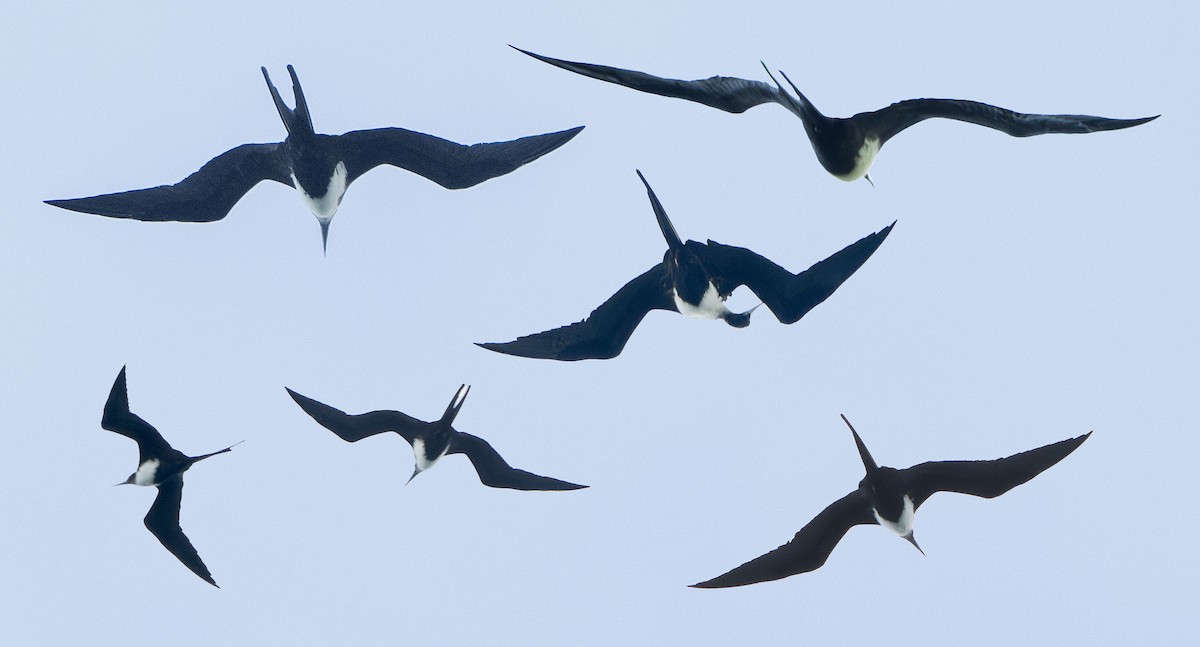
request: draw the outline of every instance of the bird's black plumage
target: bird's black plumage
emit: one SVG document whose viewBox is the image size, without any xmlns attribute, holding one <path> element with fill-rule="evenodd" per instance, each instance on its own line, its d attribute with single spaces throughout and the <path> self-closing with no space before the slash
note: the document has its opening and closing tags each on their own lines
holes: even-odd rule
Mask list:
<svg viewBox="0 0 1200 647">
<path fill-rule="evenodd" d="M 401 128 L 385 128 L 351 131 L 341 135 L 315 134 L 306 100 L 293 67 L 289 66 L 296 106 L 295 110 L 286 105 L 263 67 L 262 71 L 288 135 L 282 143 L 243 144 L 217 156 L 177 184 L 74 199 L 49 200 L 45 203 L 70 210 L 112 217 L 152 221 L 212 222 L 225 217 L 246 192 L 267 179 L 297 188 L 321 223 L 323 242 L 346 187 L 360 176 L 379 165 L 390 165 L 409 170 L 451 189 L 465 188 L 513 171 L 568 142 L 582 127 L 502 142 L 463 145 L 441 138 Z"/>
<path fill-rule="evenodd" d="M 908 127 L 929 118 L 945 118 L 977 124 L 1019 137 L 1056 133 L 1082 133 L 1129 128 L 1158 118 L 1114 119 L 1085 115 L 1061 115 L 1021 113 L 975 101 L 952 99 L 913 99 L 898 102 L 879 110 L 860 113 L 848 118 L 825 117 L 784 74 L 796 96 L 789 95 L 768 71 L 774 85 L 759 81 L 720 76 L 690 81 L 658 77 L 637 71 L 552 58 L 513 47 L 519 51 L 544 62 L 582 75 L 658 95 L 689 100 L 733 113 L 740 113 L 763 103 L 778 103 L 801 118 L 818 159 L 827 171 L 840 179 L 850 181 L 866 176 L 876 153 L 885 142 Z"/>
<path fill-rule="evenodd" d="M 1066 457 L 1089 437 L 1090 433 L 999 459 L 976 461 L 931 461 L 905 469 L 876 466 L 857 434 L 851 427 L 867 472 L 858 488 L 827 507 L 797 533 L 791 541 L 724 574 L 692 586 L 698 588 L 725 588 L 781 579 L 793 575 L 815 570 L 823 565 L 837 544 L 849 529 L 857 525 L 887 522 L 892 530 L 899 533 L 895 525 L 908 525 L 904 537 L 916 546 L 911 530 L 911 516 L 933 493 L 947 491 L 988 498 L 996 497 L 1028 481 Z M 906 498 L 911 505 L 907 520 L 902 521 Z"/>
<path fill-rule="evenodd" d="M 798 274 L 794 274 L 750 250 L 713 242 L 681 241 L 654 192 L 639 171 L 668 247 L 663 261 L 629 282 L 593 311 L 585 320 L 566 326 L 522 337 L 510 342 L 476 344 L 486 349 L 517 356 L 568 361 L 587 359 L 607 359 L 617 356 L 646 314 L 654 309 L 680 311 L 680 302 L 695 309 L 712 302 L 714 296 L 723 302 L 736 288 L 744 285 L 750 288 L 783 324 L 794 323 L 826 299 L 870 257 L 888 235 L 895 223 L 863 238 Z M 721 305 L 720 310 L 694 316 L 721 318 L 734 327 L 748 326 L 750 313 L 731 313 Z M 704 298 L 710 287 L 716 293 Z"/>
<path fill-rule="evenodd" d="M 344 440 L 353 442 L 385 432 L 395 432 L 411 444 L 417 459 L 413 476 L 430 467 L 445 454 L 464 454 L 470 460 L 483 484 L 495 488 L 550 491 L 573 490 L 588 487 L 513 468 L 483 439 L 454 429 L 452 424 L 470 388 L 464 384 L 455 395 L 442 418 L 433 422 L 422 421 L 397 411 L 384 410 L 352 415 L 288 389 L 288 393 L 299 406 L 317 422 Z"/>
<path fill-rule="evenodd" d="M 104 407 L 101 424 L 102 428 L 123 435 L 137 442 L 139 449 L 139 469 L 123 483 L 158 487 L 158 495 L 144 519 L 145 526 L 176 558 L 198 576 L 213 585 L 218 586 L 192 544 L 180 527 L 179 518 L 183 484 L 182 475 L 195 463 L 212 456 L 230 451 L 232 446 L 212 453 L 194 457 L 190 457 L 172 448 L 156 429 L 140 417 L 130 411 L 127 392 L 126 370 L 123 366 L 113 385 Z"/>
</svg>

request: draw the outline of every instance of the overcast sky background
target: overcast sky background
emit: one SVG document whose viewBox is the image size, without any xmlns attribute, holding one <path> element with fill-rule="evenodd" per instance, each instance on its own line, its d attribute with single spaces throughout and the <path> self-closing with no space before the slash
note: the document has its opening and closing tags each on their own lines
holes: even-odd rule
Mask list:
<svg viewBox="0 0 1200 647">
<path fill-rule="evenodd" d="M 1176 644 L 1195 636 L 1197 556 L 1197 314 L 1196 7 L 1189 3 L 852 3 L 642 3 L 445 3 L 438 8 L 206 2 L 188 6 L 14 3 L 0 28 L 3 206 L 0 480 L 0 642 L 17 646 L 167 640 L 173 644 L 854 645 L 892 633 L 889 644 Z M 349 188 L 322 257 L 318 225 L 291 188 L 264 182 L 216 224 L 142 223 L 67 212 L 40 202 L 173 183 L 229 147 L 285 137 L 258 68 L 264 64 L 291 103 L 285 64 L 296 65 L 319 133 L 396 125 L 472 144 L 587 125 L 573 142 L 522 169 L 467 190 L 448 191 L 412 173 L 380 167 Z M 652 312 L 616 360 L 563 363 L 508 357 L 474 347 L 578 321 L 627 281 L 661 260 L 665 246 L 634 168 L 643 170 L 683 237 L 747 246 L 796 272 L 897 219 L 891 238 L 836 294 L 798 323 L 783 327 L 763 308 L 747 330 Z M 737 116 L 572 75 L 509 50 L 507 42 L 544 54 L 689 79 L 719 74 L 766 80 L 758 61 L 786 72 L 826 115 L 846 116 L 912 97 L 972 98 L 1022 111 L 1162 118 L 1122 132 L 1018 139 L 964 123 L 924 122 L 887 143 L 866 182 L 840 183 L 818 165 L 798 119 L 773 104 Z M 862 466 L 839 413 L 847 414 L 880 464 L 903 467 L 931 459 L 992 459 L 1096 430 L 1078 451 L 1031 482 L 994 501 L 942 494 L 920 509 L 914 529 L 927 557 L 879 526 L 853 529 L 819 572 L 729 591 L 686 588 L 778 546 L 862 478 Z M 461 383 L 474 385 L 455 426 L 487 439 L 516 467 L 592 486 L 576 493 L 519 492 L 482 487 L 464 457 L 451 457 L 407 486 L 412 451 L 395 435 L 348 445 L 317 425 L 286 396 L 285 386 L 353 413 L 385 408 L 436 419 Z M 211 588 L 183 567 L 141 524 L 155 491 L 109 487 L 136 468 L 136 445 L 99 427 L 103 402 L 121 366 L 127 365 L 131 407 L 189 455 L 247 442 L 187 473 L 181 523 L 222 588 Z M 738 292 L 731 307 L 754 306 L 752 293 Z"/>
</svg>

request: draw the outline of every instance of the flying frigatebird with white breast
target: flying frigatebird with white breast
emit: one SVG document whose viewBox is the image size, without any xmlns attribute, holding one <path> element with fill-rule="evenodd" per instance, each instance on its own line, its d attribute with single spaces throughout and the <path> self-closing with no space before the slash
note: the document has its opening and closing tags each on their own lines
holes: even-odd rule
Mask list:
<svg viewBox="0 0 1200 647">
<path fill-rule="evenodd" d="M 219 155 L 176 184 L 75 199 L 47 200 L 47 204 L 84 213 L 146 221 L 212 222 L 224 218 L 248 191 L 265 179 L 295 187 L 303 201 L 320 223 L 323 251 L 327 243 L 329 225 L 351 183 L 379 165 L 391 165 L 414 172 L 451 190 L 469 187 L 510 172 L 562 146 L 584 127 L 525 137 L 511 141 L 463 145 L 442 138 L 401 128 L 382 128 L 352 131 L 339 135 L 316 134 L 308 106 L 294 67 L 289 66 L 296 108 L 287 107 L 263 66 L 262 72 L 288 136 L 282 143 L 246 143 Z"/>
<path fill-rule="evenodd" d="M 993 499 L 1028 481 L 1065 458 L 1083 443 L 1092 432 L 999 459 L 971 461 L 930 461 L 904 469 L 878 466 L 847 418 L 843 414 L 843 419 L 850 428 L 866 472 L 857 489 L 831 504 L 800 530 L 790 542 L 719 576 L 691 586 L 698 588 L 727 588 L 775 580 L 819 569 L 848 530 L 856 525 L 879 524 L 902 537 L 923 553 L 912 534 L 915 511 L 934 494 L 941 492 L 955 492 Z"/>
<path fill-rule="evenodd" d="M 719 319 L 736 328 L 746 327 L 755 308 L 739 313 L 731 312 L 724 303 L 734 290 L 743 285 L 749 287 L 784 325 L 794 323 L 829 297 L 866 262 L 890 233 L 895 223 L 866 236 L 796 275 L 749 249 L 721 244 L 711 240 L 705 243 L 680 238 L 650 185 L 638 170 L 668 248 L 661 262 L 629 282 L 593 311 L 585 320 L 561 327 L 521 337 L 509 342 L 476 343 L 487 350 L 523 357 L 568 361 L 612 358 L 620 354 L 629 338 L 646 315 L 653 309 L 675 311 L 694 319 Z"/>
<path fill-rule="evenodd" d="M 819 162 L 833 176 L 847 182 L 863 178 L 871 181 L 868 172 L 881 147 L 894 136 L 913 125 L 930 118 L 943 118 L 966 122 L 994 129 L 1015 137 L 1025 137 L 1047 134 L 1073 134 L 1122 129 L 1148 123 L 1159 116 L 1129 119 L 1115 119 L 1088 115 L 1023 113 L 971 100 L 927 98 L 904 100 L 875 111 L 859 113 L 847 118 L 829 117 L 820 112 L 784 73 L 779 71 L 795 93 L 793 98 L 763 65 L 774 85 L 759 81 L 721 76 L 692 80 L 662 78 L 642 72 L 601 65 L 557 59 L 512 47 L 536 59 L 584 76 L 663 96 L 688 100 L 733 113 L 740 113 L 761 104 L 778 103 L 800 118 Z"/>
<path fill-rule="evenodd" d="M 470 387 L 464 384 L 459 388 L 439 420 L 426 422 L 397 411 L 382 410 L 352 415 L 286 388 L 287 392 L 300 407 L 317 422 L 347 442 L 354 442 L 386 432 L 393 432 L 405 439 L 412 447 L 415 460 L 414 470 L 409 479 L 430 468 L 446 455 L 463 454 L 471 461 L 481 482 L 488 487 L 522 490 L 557 491 L 582 489 L 587 487 L 511 467 L 486 440 L 454 429 L 452 425 L 464 402 Z"/>
<path fill-rule="evenodd" d="M 182 475 L 197 462 L 216 455 L 231 451 L 232 446 L 212 453 L 191 457 L 173 449 L 156 429 L 130 410 L 127 392 L 126 370 L 123 366 L 113 385 L 104 407 L 101 424 L 102 428 L 130 438 L 139 445 L 138 469 L 119 485 L 131 484 L 158 487 L 158 495 L 144 519 L 145 526 L 176 558 L 198 576 L 213 586 L 217 586 L 209 570 L 182 529 L 179 521 L 183 482 Z"/>
</svg>

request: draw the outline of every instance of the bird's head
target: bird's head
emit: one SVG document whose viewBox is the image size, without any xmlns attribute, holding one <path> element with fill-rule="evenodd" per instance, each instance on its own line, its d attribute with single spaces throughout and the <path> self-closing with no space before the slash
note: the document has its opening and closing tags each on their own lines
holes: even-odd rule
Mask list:
<svg viewBox="0 0 1200 647">
<path fill-rule="evenodd" d="M 116 486 L 130 484 L 136 484 L 136 473 L 133 473 L 124 481 L 113 485 Z"/>
<path fill-rule="evenodd" d="M 344 162 L 339 162 L 330 170 L 314 173 L 298 163 L 293 162 L 293 184 L 306 206 L 318 220 L 321 227 L 323 250 L 326 249 L 329 225 L 340 205 L 348 185 L 348 173 Z"/>
<path fill-rule="evenodd" d="M 727 310 L 722 317 L 725 322 L 733 327 L 742 328 L 746 327 L 750 325 L 750 318 L 752 314 L 762 303 L 759 304 L 744 312 L 740 313 L 736 313 Z"/>
</svg>

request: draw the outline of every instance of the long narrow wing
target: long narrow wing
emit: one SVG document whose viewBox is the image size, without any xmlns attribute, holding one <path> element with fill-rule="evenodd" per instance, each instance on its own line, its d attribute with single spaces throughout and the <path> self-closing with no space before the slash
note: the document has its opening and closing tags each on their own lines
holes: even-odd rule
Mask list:
<svg viewBox="0 0 1200 647">
<path fill-rule="evenodd" d="M 139 449 L 139 464 L 152 457 L 164 457 L 176 452 L 155 428 L 143 419 L 130 411 L 127 391 L 126 368 L 122 367 L 111 389 L 102 414 L 101 427 L 127 437 L 138 443 Z"/>
<path fill-rule="evenodd" d="M 745 285 L 753 291 L 782 323 L 793 324 L 830 296 L 865 263 L 891 232 L 894 223 L 878 232 L 868 235 L 798 274 L 793 274 L 771 261 L 745 248 L 724 245 L 710 240 L 706 246 L 694 245 L 712 273 L 720 279 L 716 287 L 721 294 L 728 294 L 741 285 Z"/>
<path fill-rule="evenodd" d="M 655 309 L 676 310 L 667 282 L 664 267 L 660 263 L 628 283 L 591 313 L 585 320 L 566 326 L 522 337 L 507 343 L 477 343 L 481 347 L 501 353 L 525 357 L 569 361 L 588 359 L 608 359 L 619 355 L 630 336 L 648 312 Z"/>
<path fill-rule="evenodd" d="M 600 65 L 568 61 L 544 56 L 514 47 L 518 51 L 547 63 L 582 75 L 658 95 L 689 100 L 733 113 L 741 113 L 752 107 L 769 102 L 779 103 L 787 107 L 787 99 L 777 87 L 762 82 L 732 77 L 716 76 L 699 80 L 681 80 L 657 77 L 642 72 Z"/>
<path fill-rule="evenodd" d="M 581 126 L 569 130 L 526 137 L 510 141 L 464 145 L 434 136 L 400 128 L 386 128 L 352 131 L 332 139 L 335 152 L 346 164 L 350 182 L 379 165 L 386 164 L 412 171 L 449 189 L 466 188 L 498 176 L 504 175 L 560 147 L 582 130 Z"/>
<path fill-rule="evenodd" d="M 279 144 L 244 144 L 217 156 L 194 173 L 176 184 L 75 199 L 47 200 L 47 204 L 75 211 L 111 217 L 153 221 L 211 222 L 222 219 L 247 192 L 263 180 L 271 180 L 292 186 L 290 171 Z"/>
<path fill-rule="evenodd" d="M 460 453 L 466 455 L 473 464 L 482 483 L 490 487 L 523 490 L 556 491 L 581 489 L 587 487 L 553 478 L 542 476 L 511 467 L 484 439 L 458 431 L 451 443 L 448 454 Z"/>
<path fill-rule="evenodd" d="M 877 523 L 872 514 L 870 507 L 856 489 L 827 507 L 798 532 L 790 542 L 713 579 L 692 585 L 697 588 L 720 588 L 740 586 L 779 579 L 797 574 L 815 570 L 824 564 L 837 544 L 849 529 L 856 525 Z"/>
<path fill-rule="evenodd" d="M 317 422 L 345 441 L 355 442 L 364 438 L 390 431 L 395 432 L 403 437 L 411 444 L 413 437 L 429 424 L 400 412 L 384 410 L 352 415 L 297 393 L 288 388 L 287 392 L 300 407 Z"/>
<path fill-rule="evenodd" d="M 851 118 L 869 135 L 874 134 L 879 137 L 881 144 L 908 127 L 929 118 L 944 118 L 967 122 L 998 130 L 1015 137 L 1025 137 L 1046 134 L 1077 134 L 1128 128 L 1149 122 L 1158 116 L 1133 119 L 1116 119 L 1085 115 L 1026 114 L 974 101 L 950 99 L 912 99 L 895 103 L 878 111 L 858 114 Z"/>
<path fill-rule="evenodd" d="M 1069 455 L 1090 436 L 1089 432 L 1081 436 L 1065 440 L 1000 459 L 976 461 L 937 461 L 923 463 L 901 471 L 903 478 L 907 481 L 914 506 L 918 507 L 934 493 L 942 491 L 956 492 L 986 498 L 994 498 L 1028 481 Z"/>
<path fill-rule="evenodd" d="M 181 477 L 177 476 L 164 482 L 158 486 L 158 494 L 144 520 L 147 529 L 181 562 L 197 575 L 212 585 L 217 586 L 208 569 L 202 561 L 195 548 L 180 528 L 179 519 L 183 482 Z"/>
</svg>

